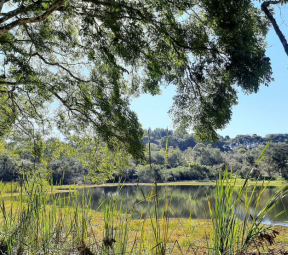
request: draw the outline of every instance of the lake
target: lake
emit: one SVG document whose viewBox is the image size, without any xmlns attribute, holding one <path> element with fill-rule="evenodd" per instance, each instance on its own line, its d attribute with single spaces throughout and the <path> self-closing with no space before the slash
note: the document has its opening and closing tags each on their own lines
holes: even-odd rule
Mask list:
<svg viewBox="0 0 288 255">
<path fill-rule="evenodd" d="M 194 219 L 209 219 L 209 214 L 207 196 L 208 195 L 213 204 L 215 200 L 216 186 L 158 186 L 158 195 L 160 214 L 163 211 L 165 203 L 165 197 L 167 198 L 171 206 L 168 212 L 170 218 L 189 218 L 190 216 Z M 122 207 L 124 210 L 134 208 L 134 218 L 137 219 L 144 211 L 144 217 L 150 213 L 153 209 L 153 202 L 141 201 L 151 192 L 152 186 L 139 186 L 138 189 L 136 185 L 134 186 L 123 186 L 121 190 L 116 187 L 103 187 L 87 188 L 87 190 L 91 196 L 91 207 L 96 210 L 104 200 L 108 201 L 112 199 L 117 199 L 122 201 Z M 288 223 L 284 222 L 288 220 L 288 214 L 285 213 L 275 219 L 271 218 L 286 208 L 288 208 L 288 196 L 278 203 L 265 218 L 265 224 L 273 224 L 285 226 L 288 226 Z M 268 187 L 260 198 L 259 209 L 263 208 L 268 200 L 280 187 Z M 242 219 L 245 214 L 244 208 L 240 206 L 237 211 L 238 216 Z M 251 203 L 252 206 L 257 197 L 261 187 L 257 187 Z M 235 198 L 240 187 L 235 189 Z M 255 212 L 252 207 L 248 209 L 252 212 Z M 100 207 L 97 211 L 101 211 Z"/>
</svg>

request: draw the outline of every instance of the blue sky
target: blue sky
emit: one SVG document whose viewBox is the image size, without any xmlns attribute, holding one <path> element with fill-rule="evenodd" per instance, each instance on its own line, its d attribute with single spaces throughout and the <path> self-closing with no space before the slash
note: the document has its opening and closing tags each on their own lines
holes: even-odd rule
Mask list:
<svg viewBox="0 0 288 255">
<path fill-rule="evenodd" d="M 234 137 L 239 134 L 257 134 L 263 136 L 274 133 L 288 133 L 288 57 L 285 53 L 284 49 L 274 30 L 271 28 L 268 34 L 267 39 L 268 46 L 267 51 L 267 55 L 271 60 L 273 71 L 273 78 L 276 80 L 272 82 L 269 87 L 261 86 L 258 94 L 244 95 L 241 91 L 238 95 L 238 105 L 233 108 L 233 114 L 232 119 L 225 129 L 217 131 L 220 135 Z M 162 95 L 158 96 L 142 95 L 138 98 L 134 99 L 131 104 L 131 109 L 137 113 L 138 117 L 144 128 L 173 128 L 172 122 L 167 112 L 171 107 L 173 102 L 172 98 L 175 93 L 175 86 L 170 86 L 162 91 Z M 281 14 L 277 7 L 275 10 L 275 16 L 279 25 L 281 25 L 281 29 L 288 40 L 288 8 L 282 9 Z M 285 16 L 287 20 L 283 23 Z"/>
</svg>

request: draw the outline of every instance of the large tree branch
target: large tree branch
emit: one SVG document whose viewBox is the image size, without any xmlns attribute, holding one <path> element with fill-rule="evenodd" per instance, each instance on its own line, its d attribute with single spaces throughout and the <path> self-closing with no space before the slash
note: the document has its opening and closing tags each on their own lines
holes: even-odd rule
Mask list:
<svg viewBox="0 0 288 255">
<path fill-rule="evenodd" d="M 60 64 L 58 63 L 52 63 L 46 60 L 43 56 L 38 53 L 35 53 L 31 55 L 33 56 L 37 56 L 45 63 L 49 65 L 61 67 L 60 68 L 67 72 L 70 76 L 79 81 L 82 82 L 87 83 L 92 81 L 90 80 L 83 80 L 78 77 L 75 76 L 71 71 Z"/>
<path fill-rule="evenodd" d="M 70 105 L 68 104 L 66 100 L 65 100 L 59 95 L 55 92 L 53 91 L 49 91 L 68 109 L 68 110 L 75 114 L 76 112 L 81 115 L 86 117 L 95 127 L 99 128 L 99 126 L 94 119 L 91 118 L 87 113 L 88 112 L 82 111 L 78 110 L 80 109 L 74 108 Z"/>
<path fill-rule="evenodd" d="M 65 71 L 72 77 L 80 82 L 82 82 L 87 83 L 92 81 L 90 80 L 83 80 L 78 77 L 75 76 L 70 70 L 66 68 L 62 65 L 59 63 L 53 63 L 48 61 L 41 55 L 37 52 L 31 55 L 31 57 L 36 56 L 38 56 L 42 61 L 48 65 L 53 66 L 57 66 Z M 30 34 L 26 25 L 24 25 L 25 28 L 28 35 L 31 39 L 32 43 L 33 41 L 34 43 L 33 38 Z"/>
<path fill-rule="evenodd" d="M 53 91 L 49 91 L 66 107 L 66 108 L 71 111 L 75 110 L 71 107 L 73 106 L 71 106 L 66 102 L 68 101 L 66 101 L 60 96 L 55 92 Z"/>
<path fill-rule="evenodd" d="M 1 0 L 0 5 L 0 13 L 1 13 L 3 6 L 5 2 L 5 0 Z"/>
<path fill-rule="evenodd" d="M 268 8 L 270 4 L 277 4 L 281 2 L 279 1 L 266 1 L 262 3 L 261 8 L 262 10 L 266 15 L 272 24 L 276 33 L 278 36 L 282 44 L 287 55 L 288 57 L 288 45 L 287 41 L 285 37 L 281 31 L 277 23 L 272 14 Z"/>
<path fill-rule="evenodd" d="M 1 36 L 9 31 L 14 28 L 28 23 L 38 23 L 43 21 L 44 20 L 56 10 L 62 6 L 64 2 L 64 0 L 57 0 L 54 4 L 49 7 L 45 13 L 37 17 L 30 18 L 26 18 L 14 21 L 4 26 L 0 27 L 0 36 Z"/>
<path fill-rule="evenodd" d="M 10 85 L 14 86 L 19 85 L 19 83 L 15 82 L 1 81 L 0 80 L 0 85 Z"/>
<path fill-rule="evenodd" d="M 25 6 L 21 5 L 20 7 L 16 9 L 6 13 L 2 13 L 3 17 L 0 19 L 0 23 L 2 23 L 18 15 L 19 14 L 29 11 L 33 11 L 34 10 L 35 12 L 35 4 L 31 4 L 33 5 Z M 47 9 L 42 8 L 43 11 Z"/>
</svg>

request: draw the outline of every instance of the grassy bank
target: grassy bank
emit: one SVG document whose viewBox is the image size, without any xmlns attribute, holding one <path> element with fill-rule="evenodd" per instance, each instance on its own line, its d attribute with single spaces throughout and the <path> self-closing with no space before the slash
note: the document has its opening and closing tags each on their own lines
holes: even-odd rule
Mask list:
<svg viewBox="0 0 288 255">
<path fill-rule="evenodd" d="M 208 250 L 213 244 L 216 233 L 211 220 L 173 218 L 173 209 L 168 211 L 169 203 L 167 203 L 167 211 L 162 213 L 162 216 L 158 218 L 154 213 L 156 208 L 153 199 L 156 197 L 149 193 L 151 212 L 142 216 L 144 219 L 133 220 L 130 214 L 122 210 L 121 201 L 115 200 L 109 202 L 99 212 L 89 209 L 89 203 L 86 199 L 86 206 L 82 206 L 76 202 L 75 197 L 81 195 L 74 190 L 66 202 L 59 200 L 51 204 L 45 203 L 46 198 L 34 197 L 34 202 L 27 198 L 22 201 L 5 201 L 5 211 L 3 205 L 0 220 L 1 238 L 7 237 L 0 242 L 0 251 L 6 248 L 7 254 L 26 254 L 28 249 L 30 255 L 41 253 L 50 254 L 80 254 L 84 255 L 105 254 L 130 254 L 194 254 L 214 254 Z M 261 247 L 252 243 L 248 250 L 253 251 L 258 249 L 262 252 L 275 251 L 280 253 L 262 253 L 266 254 L 283 254 L 287 251 L 288 235 L 288 228 L 280 226 L 269 227 L 260 225 L 261 229 L 266 227 L 268 236 L 278 233 L 270 246 L 269 240 L 258 238 L 261 243 Z M 42 200 L 42 206 L 36 205 Z M 17 243 L 19 237 L 22 243 Z M 170 215 L 164 214 L 169 211 Z M 247 252 L 242 254 L 251 254 Z M 21 246 L 23 242 L 25 246 Z"/>
<path fill-rule="evenodd" d="M 107 183 L 98 185 L 97 184 L 89 185 L 59 185 L 49 186 L 48 190 L 49 189 L 51 194 L 58 193 L 66 193 L 72 190 L 77 189 L 89 188 L 110 187 L 119 187 L 119 183 Z M 20 186 L 17 182 L 13 182 L 7 183 L 0 182 L 0 192 L 2 197 L 16 196 L 20 196 Z M 158 186 L 216 186 L 216 181 L 205 182 L 199 181 L 186 181 L 182 182 L 177 182 L 157 183 Z M 259 181 L 249 180 L 246 185 L 249 186 L 262 186 L 262 185 L 270 187 L 283 187 L 288 185 L 288 182 L 283 180 L 275 181 Z M 155 183 L 121 183 L 121 186 L 148 186 L 153 187 Z M 236 179 L 235 187 L 242 187 L 245 182 L 245 179 Z"/>
<path fill-rule="evenodd" d="M 140 193 L 142 200 L 138 199 L 128 208 L 124 208 L 122 199 L 115 194 L 104 198 L 101 204 L 97 210 L 91 210 L 91 192 L 84 186 L 80 187 L 75 185 L 67 190 L 68 194 L 62 195 L 63 186 L 56 187 L 44 185 L 41 181 L 36 185 L 26 182 L 19 187 L 14 183 L 2 185 L 0 209 L 0 253 L 12 255 L 17 254 L 77 254 L 81 255 L 112 254 L 149 254 L 153 255 L 180 254 L 233 254 L 266 254 L 285 254 L 288 240 L 288 228 L 278 226 L 274 227 L 262 224 L 266 214 L 270 212 L 273 208 L 288 193 L 281 187 L 269 198 L 262 208 L 258 208 L 261 196 L 270 183 L 264 182 L 259 190 L 255 182 L 234 180 L 227 169 L 223 174 L 220 170 L 219 178 L 216 182 L 215 197 L 211 198 L 207 195 L 208 203 L 202 210 L 212 220 L 200 220 L 177 218 L 175 211 L 171 204 L 172 197 L 158 192 L 158 186 L 163 184 L 154 183 L 145 195 L 138 185 L 135 191 Z M 146 202 L 142 212 L 136 220 L 134 216 L 136 205 Z M 237 209 L 240 204 L 246 209 L 241 221 L 237 216 Z M 13 199 L 6 198 L 9 191 L 14 195 Z M 256 200 L 252 199 L 256 189 L 257 191 Z M 118 186 L 119 192 L 124 185 L 114 184 Z M 277 212 L 278 216 L 287 211 Z M 239 184 L 241 189 L 234 190 Z"/>
<path fill-rule="evenodd" d="M 205 181 L 186 181 L 181 182 L 173 182 L 161 183 L 157 183 L 158 186 L 201 186 L 216 185 L 216 181 L 205 182 Z M 277 181 L 261 181 L 249 180 L 247 184 L 249 186 L 259 186 L 266 185 L 276 187 L 280 187 L 287 186 L 288 182 L 283 180 Z M 99 187 L 116 187 L 120 185 L 117 183 L 105 183 L 107 184 L 93 185 L 76 185 L 77 189 L 80 189 L 84 187 L 88 188 Z M 151 183 L 121 183 L 121 185 L 126 186 L 136 186 L 140 185 L 145 186 L 152 186 L 155 184 Z M 75 185 L 59 185 L 61 186 L 57 186 L 59 190 L 68 190 L 75 187 L 73 186 Z M 245 179 L 236 179 L 235 187 L 236 186 L 241 187 L 245 183 Z"/>
<path fill-rule="evenodd" d="M 166 254 L 204 254 L 207 250 L 207 242 L 210 242 L 214 234 L 212 220 L 192 219 L 186 219 L 170 218 L 168 222 L 162 219 L 159 220 L 161 231 L 158 233 L 165 242 Z M 153 248 L 155 249 L 155 230 L 153 224 L 149 218 L 145 220 L 132 220 L 129 225 L 127 241 L 130 245 L 131 250 L 133 245 L 137 246 L 142 242 L 146 250 L 147 251 L 139 254 L 157 254 Z M 269 250 L 282 251 L 285 255 L 284 251 L 288 252 L 288 228 L 281 226 L 274 226 L 272 229 L 280 234 L 276 236 L 273 244 L 269 246 L 269 242 L 264 240 L 262 252 L 268 252 Z M 93 213 L 92 227 L 93 235 L 101 244 L 105 231 L 105 224 L 104 215 L 102 214 Z M 112 228 L 116 232 L 122 229 L 119 219 L 113 219 L 117 222 Z M 258 250 L 256 246 L 252 245 L 249 251 Z M 114 241 L 118 242 L 117 237 Z M 165 233 L 165 228 L 167 229 L 167 233 Z M 165 235 L 168 238 L 165 240 Z"/>
<path fill-rule="evenodd" d="M 202 220 L 162 217 L 157 220 L 156 218 L 144 217 L 147 219 L 131 220 L 130 216 L 123 213 L 115 212 L 110 206 L 111 212 L 97 212 L 86 208 L 85 210 L 76 207 L 66 206 L 61 209 L 52 205 L 44 205 L 45 207 L 39 209 L 38 214 L 34 214 L 33 219 L 36 221 L 25 225 L 26 229 L 20 229 L 16 230 L 26 234 L 29 240 L 22 239 L 26 247 L 17 247 L 18 251 L 22 249 L 27 251 L 27 247 L 31 248 L 35 251 L 43 250 L 47 252 L 46 254 L 100 254 L 96 252 L 100 250 L 105 254 L 115 254 L 117 249 L 121 251 L 121 245 L 126 244 L 125 251 L 134 255 L 137 251 L 141 254 L 162 254 L 156 253 L 155 244 L 155 239 L 161 243 L 165 242 L 165 254 L 204 254 L 207 250 L 207 242 L 210 243 L 214 236 L 213 224 L 211 220 Z M 285 252 L 287 247 L 288 237 L 288 227 L 274 226 L 273 231 L 279 232 L 271 246 L 267 240 L 263 242 L 263 251 L 274 250 Z M 15 215 L 20 212 L 21 202 L 6 202 L 5 205 L 7 216 L 12 216 L 11 219 L 15 219 Z M 0 218 L 1 231 L 7 231 L 7 223 L 2 214 Z M 11 245 L 15 245 L 16 240 L 10 240 Z M 254 250 L 257 248 L 252 245 L 249 250 Z M 26 201 L 23 208 L 28 209 Z M 14 232 L 14 239 L 18 235 Z M 156 223 L 160 224 L 155 229 Z M 0 249 L 4 246 L 2 242 Z"/>
</svg>

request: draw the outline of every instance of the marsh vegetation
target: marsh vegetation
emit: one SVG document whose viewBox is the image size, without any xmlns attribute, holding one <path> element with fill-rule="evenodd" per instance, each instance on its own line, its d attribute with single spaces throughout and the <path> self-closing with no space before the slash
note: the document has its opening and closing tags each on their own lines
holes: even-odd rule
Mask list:
<svg viewBox="0 0 288 255">
<path fill-rule="evenodd" d="M 231 174 L 228 169 L 220 174 L 217 183 L 213 188 L 213 192 L 209 193 L 210 186 L 195 187 L 187 193 L 179 192 L 179 189 L 160 187 L 155 183 L 151 186 L 135 186 L 133 192 L 120 184 L 116 187 L 110 188 L 89 188 L 77 189 L 77 185 L 67 193 L 57 193 L 57 186 L 39 184 L 31 186 L 25 181 L 14 190 L 12 184 L 2 185 L 1 224 L 1 253 L 6 254 L 149 254 L 214 254 L 245 254 L 253 251 L 261 252 L 268 251 L 279 252 L 274 254 L 285 254 L 285 244 L 288 233 L 284 227 L 274 227 L 264 224 L 270 219 L 278 218 L 279 222 L 284 222 L 286 218 L 285 202 L 286 188 L 268 188 L 267 184 L 260 186 L 248 186 L 246 181 L 241 187 L 236 186 Z M 9 189 L 19 192 L 16 197 Z M 95 193 L 98 200 L 95 202 Z"/>
</svg>

